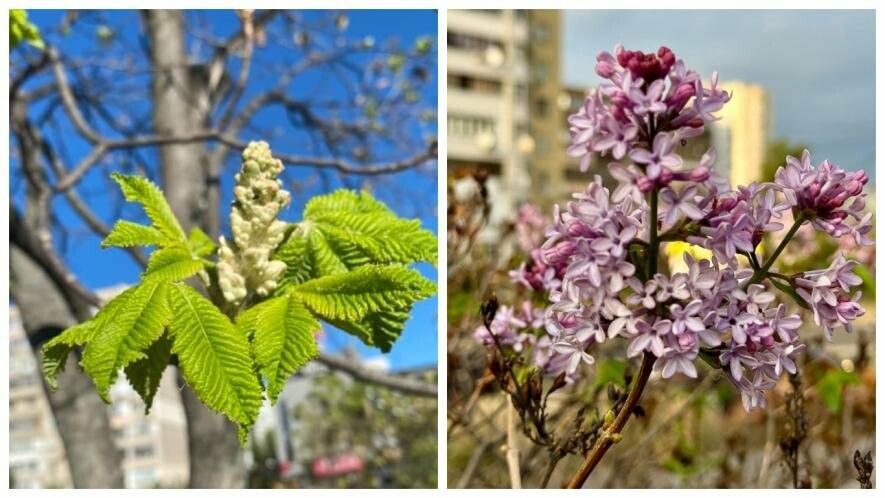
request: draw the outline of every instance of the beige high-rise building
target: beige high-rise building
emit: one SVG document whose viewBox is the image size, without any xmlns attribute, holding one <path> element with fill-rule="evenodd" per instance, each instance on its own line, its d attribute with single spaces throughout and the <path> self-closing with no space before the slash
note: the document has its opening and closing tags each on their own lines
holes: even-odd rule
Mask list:
<svg viewBox="0 0 885 498">
<path fill-rule="evenodd" d="M 560 25 L 561 12 L 557 10 L 531 10 L 528 15 L 530 40 L 527 48 L 530 78 L 529 85 L 529 102 L 530 108 L 529 131 L 534 143 L 534 149 L 530 161 L 530 177 L 532 181 L 531 199 L 536 202 L 543 202 L 560 189 L 560 179 L 558 163 L 562 161 L 563 152 L 560 144 L 564 120 L 559 110 L 561 106 L 561 82 Z"/>
<path fill-rule="evenodd" d="M 738 81 L 720 82 L 722 88 L 732 93 L 732 98 L 717 115 L 722 118 L 711 126 L 711 139 L 718 152 L 716 169 L 734 185 L 744 185 L 761 180 L 762 168 L 765 159 L 770 121 L 769 105 L 767 93 L 761 85 Z"/>
<path fill-rule="evenodd" d="M 552 144 L 544 140 L 539 144 L 535 134 L 553 125 L 552 116 L 559 75 L 558 58 L 559 30 L 557 13 L 549 11 L 479 10 L 451 10 L 447 12 L 448 102 L 447 114 L 448 174 L 455 177 L 481 170 L 489 175 L 487 186 L 492 199 L 491 226 L 495 225 L 511 215 L 516 205 L 532 197 L 539 191 L 547 188 L 549 178 L 534 175 L 536 151 L 552 151 Z M 543 124 L 533 123 L 534 118 L 546 111 L 549 120 Z"/>
<path fill-rule="evenodd" d="M 112 404 L 108 406 L 112 436 L 123 454 L 124 485 L 129 488 L 172 487 L 186 486 L 188 478 L 188 457 L 186 421 L 178 389 L 176 368 L 171 366 L 166 369 L 149 415 L 144 415 L 144 403 L 123 377 L 111 389 Z M 28 341 L 16 308 L 10 306 L 10 368 L 9 457 L 12 485 L 18 488 L 48 488 L 71 487 L 72 483 L 63 445 L 48 402 L 39 365 Z M 124 286 L 98 292 L 104 299 L 123 291 Z M 68 368 L 78 368 L 71 359 Z"/>
<path fill-rule="evenodd" d="M 568 157 L 565 151 L 570 142 L 567 119 L 582 103 L 589 86 L 566 86 L 561 80 L 561 12 L 554 10 L 450 10 L 448 14 L 448 151 L 448 173 L 455 177 L 471 171 L 481 170 L 489 174 L 488 187 L 492 203 L 491 222 L 493 226 L 512 215 L 517 204 L 528 200 L 543 204 L 566 200 L 571 193 L 582 190 L 596 173 L 606 177 L 609 157 L 597 157 L 588 173 L 578 171 L 578 160 Z M 718 150 L 717 170 L 736 185 L 759 179 L 768 139 L 769 123 L 768 96 L 760 85 L 734 81 L 719 84 L 733 93 L 733 98 L 719 114 L 721 119 L 709 127 L 705 136 L 691 141 L 681 152 L 689 165 L 700 158 L 710 145 Z"/>
<path fill-rule="evenodd" d="M 9 463 L 11 486 L 18 488 L 54 488 L 71 486 L 71 479 L 63 447 L 45 394 L 39 367 L 21 323 L 17 309 L 11 306 L 9 313 Z"/>
</svg>

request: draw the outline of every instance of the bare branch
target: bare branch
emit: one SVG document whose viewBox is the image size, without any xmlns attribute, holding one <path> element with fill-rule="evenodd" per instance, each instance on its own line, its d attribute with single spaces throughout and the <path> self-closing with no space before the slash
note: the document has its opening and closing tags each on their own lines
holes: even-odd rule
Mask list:
<svg viewBox="0 0 885 498">
<path fill-rule="evenodd" d="M 432 398 L 437 398 L 437 387 L 431 384 L 412 379 L 394 376 L 368 369 L 344 357 L 321 353 L 316 360 L 329 368 L 343 372 L 358 380 L 389 388 L 403 393 Z"/>
<path fill-rule="evenodd" d="M 425 150 L 407 159 L 385 163 L 372 164 L 361 166 L 345 159 L 303 156 L 284 154 L 275 154 L 284 163 L 295 166 L 304 166 L 335 169 L 342 173 L 368 176 L 390 174 L 414 168 L 426 162 L 437 158 L 437 141 L 433 140 Z M 242 142 L 234 142 L 238 148 L 244 148 L 246 144 Z"/>
<path fill-rule="evenodd" d="M 103 238 L 107 237 L 110 233 L 111 229 L 101 220 L 79 196 L 74 188 L 64 190 L 64 194 L 67 200 L 73 209 L 94 232 Z M 62 177 L 65 173 L 65 169 L 60 159 L 47 142 L 43 139 L 42 144 L 43 152 L 57 177 Z M 148 259 L 138 247 L 128 247 L 124 249 L 136 260 L 136 262 L 143 268 L 147 267 Z"/>
<path fill-rule="evenodd" d="M 50 46 L 46 48 L 46 53 L 52 66 L 53 73 L 57 84 L 58 90 L 60 96 L 65 110 L 78 132 L 88 141 L 94 145 L 103 141 L 102 137 L 96 132 L 91 127 L 85 120 L 76 103 L 75 98 L 55 47 Z"/>
<path fill-rule="evenodd" d="M 40 233 L 35 235 L 33 231 L 27 228 L 14 206 L 10 202 L 10 242 L 20 248 L 33 260 L 41 266 L 56 285 L 62 292 L 71 297 L 77 297 L 94 306 L 101 306 L 101 301 L 94 293 L 79 282 L 74 274 L 67 269 L 64 263 L 57 255 L 52 247 L 51 240 L 48 236 L 48 230 L 36 230 Z"/>
</svg>

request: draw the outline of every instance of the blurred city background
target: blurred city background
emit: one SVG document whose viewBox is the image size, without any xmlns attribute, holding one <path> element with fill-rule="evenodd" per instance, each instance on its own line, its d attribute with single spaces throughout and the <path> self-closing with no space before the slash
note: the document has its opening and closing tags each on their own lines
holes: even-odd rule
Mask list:
<svg viewBox="0 0 885 498">
<path fill-rule="evenodd" d="M 139 207 L 126 203 L 108 176 L 115 171 L 145 175 L 163 187 L 178 217 L 199 224 L 214 237 L 227 231 L 231 193 L 241 148 L 210 137 L 226 134 L 236 142 L 263 139 L 287 166 L 282 178 L 293 199 L 280 218 L 296 222 L 310 197 L 344 187 L 369 190 L 401 217 L 418 218 L 426 229 L 437 231 L 436 121 L 437 117 L 436 11 L 118 11 L 28 10 L 26 20 L 39 34 L 10 50 L 11 105 L 10 212 L 12 217 L 9 328 L 9 458 L 10 488 L 88 487 L 437 487 L 437 298 L 418 302 L 402 336 L 387 355 L 330 326 L 318 338 L 322 355 L 289 380 L 275 406 L 264 406 L 245 451 L 236 443 L 236 428 L 200 404 L 172 365 L 167 368 L 150 414 L 125 379 L 113 386 L 111 405 L 103 404 L 73 354 L 54 394 L 49 392 L 40 372 L 39 347 L 59 331 L 92 315 L 95 304 L 123 291 L 144 270 L 145 255 L 136 250 L 102 249 L 98 245 L 116 219 L 144 219 Z M 68 188 L 56 188 L 75 166 L 86 172 Z M 437 269 L 426 263 L 416 269 L 435 282 Z M 154 140 L 155 134 L 185 137 L 175 144 Z M 163 94 L 165 76 L 175 81 L 173 95 Z M 187 139 L 203 130 L 208 139 Z"/>
<path fill-rule="evenodd" d="M 585 174 L 564 151 L 570 142 L 567 117 L 579 108 L 589 88 L 602 81 L 594 72 L 596 55 L 621 43 L 629 50 L 653 51 L 665 45 L 706 80 L 718 70 L 720 85 L 734 95 L 714 125 L 678 151 L 691 165 L 712 145 L 718 151 L 717 171 L 734 185 L 771 180 L 787 154 L 797 156 L 808 147 L 816 164 L 826 158 L 849 170 L 863 169 L 869 174 L 868 209 L 875 210 L 875 49 L 874 14 L 868 11 L 658 11 L 455 10 L 447 12 L 448 146 L 448 319 L 449 487 L 495 487 L 508 485 L 504 455 L 498 450 L 503 439 L 505 398 L 486 381 L 486 351 L 472 336 L 481 323 L 479 305 L 494 291 L 503 305 L 515 303 L 517 294 L 506 274 L 528 256 L 520 250 L 517 221 L 533 217 L 535 207 L 549 220 L 553 203 L 564 204 L 597 174 L 610 181 L 605 169 L 610 157 L 594 160 Z M 628 487 L 764 487 L 784 485 L 777 447 L 787 382 L 773 397 L 769 411 L 746 414 L 730 395 L 728 382 L 689 381 L 654 386 L 644 394 L 650 407 L 665 399 L 682 400 L 629 427 L 622 448 L 627 448 L 651 426 L 660 431 L 660 441 L 643 440 L 653 465 L 637 466 L 612 454 L 588 485 Z M 853 334 L 836 333 L 833 343 L 825 343 L 812 321 L 805 385 L 815 397 L 812 433 L 805 449 L 814 486 L 854 486 L 851 457 L 855 449 L 872 450 L 874 438 L 874 250 L 849 250 L 849 256 L 861 262 L 866 313 Z M 782 263 L 785 268 L 823 265 L 838 247 L 815 235 L 806 225 Z M 522 446 L 527 468 L 537 468 L 540 450 Z M 679 264 L 685 246 L 671 244 L 665 248 L 673 266 Z M 654 422 L 661 420 L 679 420 L 665 431 Z M 574 470 L 576 462 L 560 466 Z"/>
</svg>

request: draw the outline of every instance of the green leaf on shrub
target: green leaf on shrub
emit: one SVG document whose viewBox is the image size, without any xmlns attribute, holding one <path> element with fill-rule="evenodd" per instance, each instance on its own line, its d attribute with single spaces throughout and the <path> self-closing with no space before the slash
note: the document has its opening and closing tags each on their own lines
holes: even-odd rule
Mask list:
<svg viewBox="0 0 885 498">
<path fill-rule="evenodd" d="M 594 380 L 594 387 L 603 387 L 610 383 L 614 384 L 621 387 L 626 387 L 624 377 L 626 370 L 626 363 L 622 361 L 613 359 L 602 359 L 596 363 L 596 374 Z"/>
</svg>

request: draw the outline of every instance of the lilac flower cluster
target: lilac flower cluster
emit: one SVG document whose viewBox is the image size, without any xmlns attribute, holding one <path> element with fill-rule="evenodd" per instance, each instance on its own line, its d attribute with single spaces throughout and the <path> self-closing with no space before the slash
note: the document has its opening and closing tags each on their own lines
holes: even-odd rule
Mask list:
<svg viewBox="0 0 885 498">
<path fill-rule="evenodd" d="M 836 238 L 851 234 L 858 245 L 871 245 L 872 241 L 866 236 L 872 229 L 872 213 L 863 213 L 865 206 L 865 196 L 862 189 L 869 179 L 865 171 L 848 172 L 826 160 L 819 164 L 816 168 L 812 166 L 810 154 L 806 149 L 800 159 L 788 157 L 786 166 L 779 169 L 776 174 L 776 183 L 782 191 L 789 206 L 810 219 L 814 227 Z"/>
<path fill-rule="evenodd" d="M 721 109 L 730 98 L 729 94 L 717 86 L 718 76 L 714 73 L 710 86 L 705 87 L 698 73 L 688 69 L 668 48 L 662 47 L 654 54 L 628 51 L 618 44 L 613 54 L 603 52 L 597 58 L 596 72 L 608 81 L 590 91 L 581 109 L 569 118 L 572 145 L 566 150 L 570 156 L 581 157 L 580 165 L 581 171 L 586 171 L 594 153 L 610 153 L 616 161 L 626 157 L 643 167 L 644 171 L 633 180 L 640 191 L 645 192 L 674 180 L 673 169 L 681 165 L 682 160 L 673 150 L 680 140 L 701 135 L 705 125 L 715 119 L 713 113 Z M 702 166 L 695 172 L 683 172 L 679 176 L 684 179 L 694 174 L 700 181 L 710 170 Z M 652 143 L 652 147 L 646 148 L 638 145 Z"/>
<path fill-rule="evenodd" d="M 866 173 L 849 173 L 826 161 L 814 168 L 807 150 L 800 160 L 789 156 L 773 182 L 730 188 L 712 170 L 717 156 L 712 148 L 692 169 L 683 169 L 684 161 L 676 151 L 678 142 L 696 137 L 731 97 L 718 86 L 715 72 L 709 87 L 665 46 L 652 55 L 616 47 L 614 54 L 602 53 L 597 58 L 596 72 L 608 81 L 589 93 L 583 107 L 569 119 L 572 137 L 569 154 L 580 157 L 585 170 L 593 153 L 610 153 L 617 161 L 608 167 L 617 184 L 612 193 L 598 176 L 560 212 L 557 208 L 543 244 L 531 252 L 531 262 L 510 273 L 514 280 L 548 296 L 550 304 L 543 313 L 528 304 L 518 318 L 506 307 L 498 312 L 490 331 L 516 350 L 532 345 L 534 364 L 553 376 L 564 372 L 571 381 L 580 378 L 581 366 L 595 363 L 591 350 L 618 337 L 626 339 L 627 357 L 650 353 L 656 359 L 654 367 L 666 379 L 678 372 L 696 378 L 696 360 L 702 356 L 724 368 L 733 384 L 740 390 L 746 410 L 765 405 L 764 391 L 771 389 L 784 371 L 796 373 L 796 358 L 805 348 L 798 334 L 804 322 L 770 291 L 773 278 L 794 289 L 795 298 L 812 310 L 815 324 L 823 328 L 829 338 L 836 326 L 851 330 L 851 322 L 864 313 L 859 292 L 851 292 L 862 280 L 851 271 L 858 264 L 839 253 L 828 268 L 787 276 L 775 273 L 774 262 L 801 224 L 808 223 L 835 238 L 850 236 L 860 245 L 873 244 L 867 236 L 872 229 L 871 213 L 864 214 Z M 709 260 L 685 256 L 686 271 L 658 271 L 656 257 L 659 241 L 681 240 L 711 250 Z M 783 231 L 787 212 L 792 213 L 792 226 L 772 253 L 765 258 L 759 251 L 765 235 Z M 489 330 L 483 327 L 476 337 L 490 345 Z M 547 332 L 539 337 L 524 330 L 542 328 Z"/>
</svg>

